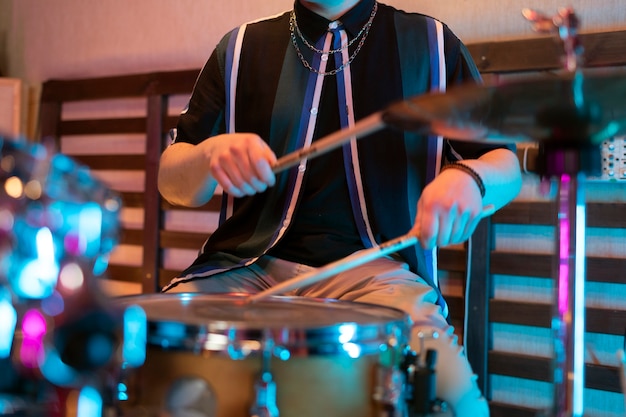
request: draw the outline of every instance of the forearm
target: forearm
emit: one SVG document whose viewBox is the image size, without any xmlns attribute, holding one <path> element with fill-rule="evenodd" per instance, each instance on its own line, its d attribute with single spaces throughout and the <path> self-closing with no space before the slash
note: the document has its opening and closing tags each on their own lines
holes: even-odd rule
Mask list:
<svg viewBox="0 0 626 417">
<path fill-rule="evenodd" d="M 203 146 L 184 143 L 177 143 L 168 147 L 161 156 L 158 175 L 158 187 L 161 194 L 166 200 L 173 204 L 191 207 L 201 206 L 211 199 L 217 186 L 217 181 L 211 176 Z"/>
<path fill-rule="evenodd" d="M 485 154 L 478 159 L 463 160 L 462 163 L 470 167 L 481 177 L 485 187 L 485 195 L 482 202 L 484 206 L 492 205 L 495 211 L 499 209 L 508 203 L 517 196 L 521 188 L 522 182 L 521 173 L 518 160 L 515 153 L 507 149 L 496 149 Z"/>
</svg>

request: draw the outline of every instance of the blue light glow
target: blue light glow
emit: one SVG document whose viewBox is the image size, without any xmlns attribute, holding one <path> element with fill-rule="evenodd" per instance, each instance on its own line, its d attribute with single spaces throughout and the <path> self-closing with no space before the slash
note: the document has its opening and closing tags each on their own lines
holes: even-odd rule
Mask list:
<svg viewBox="0 0 626 417">
<path fill-rule="evenodd" d="M 27 261 L 19 273 L 15 290 L 18 294 L 28 298 L 38 299 L 50 296 L 55 288 L 59 270 L 54 254 L 54 243 L 52 233 L 46 226 L 37 231 L 35 240 L 37 253 L 37 258 Z"/>
<path fill-rule="evenodd" d="M 40 370 L 45 378 L 50 382 L 58 386 L 70 386 L 78 380 L 78 373 L 72 368 L 63 362 L 60 358 L 57 351 L 49 348 L 46 352 L 45 358 L 43 362 L 40 366 Z"/>
<path fill-rule="evenodd" d="M 133 367 L 138 367 L 144 364 L 146 356 L 147 324 L 147 319 L 146 314 L 142 307 L 136 305 L 132 305 L 127 308 L 124 313 L 124 336 L 122 352 L 124 362 Z"/>
<path fill-rule="evenodd" d="M 79 395 L 77 413 L 77 417 L 101 417 L 102 415 L 103 402 L 102 397 L 98 391 L 94 388 L 89 386 L 84 386 L 81 390 Z"/>
<path fill-rule="evenodd" d="M 361 347 L 357 344 L 353 343 L 346 343 L 342 345 L 343 350 L 347 353 L 349 357 L 355 359 L 360 357 L 362 351 Z"/>
<path fill-rule="evenodd" d="M 338 330 L 340 334 L 338 339 L 340 343 L 347 343 L 353 340 L 356 333 L 356 326 L 357 325 L 348 323 L 349 324 L 344 324 L 340 325 Z"/>
<path fill-rule="evenodd" d="M 88 203 L 83 205 L 80 211 L 78 221 L 79 245 L 82 254 L 88 257 L 95 257 L 100 251 L 100 240 L 102 229 L 102 210 L 99 204 L 95 203 Z"/>
<path fill-rule="evenodd" d="M 128 388 L 125 383 L 121 382 L 119 382 L 117 388 L 118 386 L 117 393 L 117 399 L 120 401 L 126 401 L 129 399 L 128 392 Z"/>
<path fill-rule="evenodd" d="M 583 402 L 585 362 L 585 282 L 585 267 L 586 248 L 585 243 L 586 209 L 583 191 L 581 192 L 576 205 L 576 222 L 575 226 L 576 234 L 575 274 L 574 283 L 575 287 L 574 310 L 574 353 L 574 374 L 579 376 L 578 380 L 574 381 L 573 394 L 574 401 L 573 406 L 575 415 L 583 416 L 584 406 Z M 579 178 L 582 180 L 582 173 Z"/>
<path fill-rule="evenodd" d="M 108 268 L 109 262 L 109 256 L 107 255 L 102 255 L 97 257 L 94 261 L 93 269 L 92 272 L 93 272 L 95 276 L 99 276 L 105 273 L 107 268 Z"/>
<path fill-rule="evenodd" d="M 7 358 L 10 356 L 17 319 L 17 313 L 11 302 L 10 296 L 9 294 L 5 294 L 0 297 L 0 358 Z"/>
<path fill-rule="evenodd" d="M 276 353 L 278 358 L 283 361 L 286 361 L 290 359 L 291 355 L 290 351 L 287 349 L 279 349 Z"/>
<path fill-rule="evenodd" d="M 355 339 L 357 328 L 356 324 L 351 323 L 339 325 L 339 332 L 340 334 L 338 340 L 342 345 L 342 349 L 347 353 L 349 357 L 353 358 L 357 358 L 361 356 L 362 349 L 359 345 L 353 342 L 354 338 Z"/>
<path fill-rule="evenodd" d="M 170 340 L 181 340 L 185 336 L 187 332 L 186 325 L 182 323 L 168 322 L 163 322 L 158 324 L 157 333 L 162 337 L 161 344 L 164 348 L 169 347 L 170 343 Z"/>
</svg>

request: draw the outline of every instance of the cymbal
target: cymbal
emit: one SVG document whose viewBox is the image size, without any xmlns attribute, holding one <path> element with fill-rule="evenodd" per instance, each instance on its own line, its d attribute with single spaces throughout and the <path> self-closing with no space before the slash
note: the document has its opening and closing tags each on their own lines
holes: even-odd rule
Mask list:
<svg viewBox="0 0 626 417">
<path fill-rule="evenodd" d="M 544 142 L 562 146 L 573 146 L 598 144 L 610 137 L 626 133 L 626 72 L 618 72 L 587 74 L 580 72 L 524 78 L 493 85 L 465 84 L 450 88 L 447 92 L 421 95 L 392 105 L 383 112 L 383 119 L 386 125 L 405 130 L 427 132 L 443 135 L 451 139 L 485 142 Z"/>
</svg>

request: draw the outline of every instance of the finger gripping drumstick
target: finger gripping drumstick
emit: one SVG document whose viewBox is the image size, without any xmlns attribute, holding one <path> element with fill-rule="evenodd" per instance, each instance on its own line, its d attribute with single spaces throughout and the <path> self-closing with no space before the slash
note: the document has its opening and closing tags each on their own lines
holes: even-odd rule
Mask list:
<svg viewBox="0 0 626 417">
<path fill-rule="evenodd" d="M 418 237 L 409 233 L 372 248 L 362 250 L 337 261 L 328 264 L 283 282 L 273 287 L 249 297 L 247 301 L 254 302 L 272 295 L 279 294 L 318 282 L 354 267 L 361 265 L 370 261 L 413 245 L 418 242 Z"/>
</svg>

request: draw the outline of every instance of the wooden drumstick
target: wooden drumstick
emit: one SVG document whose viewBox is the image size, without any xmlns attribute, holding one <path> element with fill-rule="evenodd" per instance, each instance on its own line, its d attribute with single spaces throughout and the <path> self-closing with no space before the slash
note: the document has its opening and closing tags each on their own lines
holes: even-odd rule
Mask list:
<svg viewBox="0 0 626 417">
<path fill-rule="evenodd" d="M 385 127 L 385 123 L 383 120 L 383 112 L 377 112 L 355 123 L 353 127 L 332 133 L 312 143 L 309 147 L 303 148 L 288 154 L 278 159 L 272 168 L 273 173 L 277 173 L 298 164 L 304 158 L 318 156 L 334 149 L 346 143 L 353 137 L 360 138 L 364 136 L 375 132 Z"/>
<path fill-rule="evenodd" d="M 285 292 L 318 282 L 345 271 L 373 260 L 416 244 L 419 240 L 418 236 L 408 233 L 397 238 L 388 241 L 378 246 L 356 252 L 344 258 L 288 280 L 261 292 L 248 297 L 248 301 L 254 302 L 267 297 Z M 480 217 L 486 217 L 495 213 L 495 207 L 491 204 L 484 207 Z"/>
<path fill-rule="evenodd" d="M 381 257 L 413 245 L 418 242 L 418 237 L 411 234 L 406 234 L 384 243 L 376 247 L 365 249 L 348 256 L 342 259 L 317 268 L 310 272 L 300 275 L 261 292 L 248 297 L 248 301 L 254 302 L 272 295 L 279 294 L 324 280 L 339 273 Z"/>
</svg>

